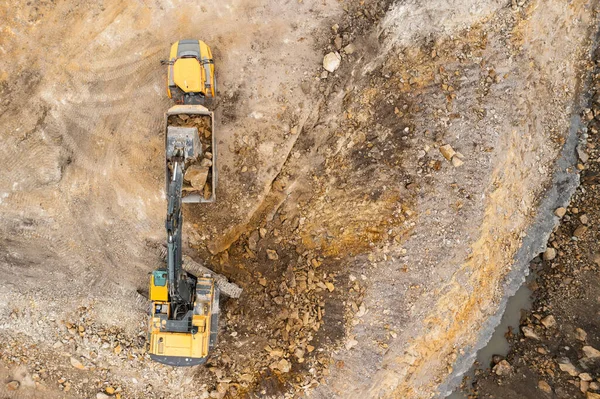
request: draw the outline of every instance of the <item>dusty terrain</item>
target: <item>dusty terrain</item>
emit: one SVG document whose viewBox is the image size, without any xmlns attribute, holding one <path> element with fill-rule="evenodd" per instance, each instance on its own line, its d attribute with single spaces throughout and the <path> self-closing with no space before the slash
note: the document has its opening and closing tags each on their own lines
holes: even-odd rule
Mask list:
<svg viewBox="0 0 600 399">
<path fill-rule="evenodd" d="M 463 2 L 311 1 L 278 2 L 243 0 L 194 5 L 187 2 L 64 1 L 3 4 L 0 73 L 2 145 L 0 161 L 0 273 L 0 325 L 3 389 L 24 397 L 146 398 L 249 397 L 434 397 L 460 357 L 472 350 L 486 319 L 497 312 L 504 280 L 546 186 L 580 97 L 580 86 L 596 26 L 594 2 L 576 1 Z M 210 107 L 215 110 L 219 179 L 215 204 L 185 207 L 186 253 L 245 288 L 241 299 L 224 301 L 219 344 L 205 367 L 174 369 L 151 362 L 144 351 L 148 272 L 160 265 L 165 208 L 162 121 L 169 102 L 164 92 L 165 72 L 159 63 L 175 39 L 200 37 L 213 47 L 220 93 Z M 324 54 L 335 50 L 342 54 L 340 69 L 326 74 L 321 65 Z M 460 153 L 446 160 L 439 149 L 446 144 Z"/>
</svg>

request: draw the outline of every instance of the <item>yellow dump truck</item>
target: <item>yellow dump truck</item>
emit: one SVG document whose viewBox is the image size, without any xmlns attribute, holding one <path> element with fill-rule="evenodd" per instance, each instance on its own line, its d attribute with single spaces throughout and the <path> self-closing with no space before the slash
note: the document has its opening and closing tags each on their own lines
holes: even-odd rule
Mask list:
<svg viewBox="0 0 600 399">
<path fill-rule="evenodd" d="M 173 99 L 178 104 L 203 104 L 206 98 L 214 98 L 216 94 L 216 80 L 214 70 L 214 64 L 210 47 L 200 40 L 180 40 L 172 45 L 169 58 L 165 63 L 169 65 L 168 70 L 168 82 L 167 89 L 168 97 Z"/>
</svg>

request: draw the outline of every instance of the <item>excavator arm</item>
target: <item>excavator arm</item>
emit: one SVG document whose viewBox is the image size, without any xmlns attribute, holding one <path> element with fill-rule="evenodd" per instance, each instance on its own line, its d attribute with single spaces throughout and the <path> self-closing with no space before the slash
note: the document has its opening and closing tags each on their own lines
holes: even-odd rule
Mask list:
<svg viewBox="0 0 600 399">
<path fill-rule="evenodd" d="M 196 278 L 183 270 L 182 249 L 182 227 L 183 221 L 181 205 L 184 174 L 184 169 L 186 164 L 194 161 L 202 152 L 197 129 L 176 127 L 168 129 L 166 147 L 167 151 L 166 156 L 168 176 L 167 213 L 165 224 L 167 236 L 167 268 L 169 295 L 173 315 L 177 320 L 193 308 Z"/>
<path fill-rule="evenodd" d="M 187 284 L 187 280 L 182 272 L 182 234 L 181 227 L 182 223 L 181 204 L 183 181 L 183 171 L 182 169 L 183 159 L 173 162 L 173 169 L 172 178 L 169 184 L 168 195 L 168 210 L 165 224 L 167 233 L 167 265 L 169 294 L 172 302 L 177 303 L 184 303 L 190 301 L 190 293 Z"/>
</svg>

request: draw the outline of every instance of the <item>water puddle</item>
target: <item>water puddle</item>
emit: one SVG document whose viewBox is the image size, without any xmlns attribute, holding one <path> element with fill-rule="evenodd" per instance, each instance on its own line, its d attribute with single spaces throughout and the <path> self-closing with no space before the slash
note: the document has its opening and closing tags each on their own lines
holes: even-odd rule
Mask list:
<svg viewBox="0 0 600 399">
<path fill-rule="evenodd" d="M 533 270 L 526 281 L 508 301 L 505 311 L 501 319 L 500 324 L 496 327 L 490 340 L 485 346 L 477 352 L 476 360 L 479 368 L 489 368 L 492 363 L 492 359 L 494 355 L 506 356 L 508 354 L 510 347 L 504 335 L 510 326 L 515 333 L 518 333 L 522 310 L 530 310 L 531 306 L 531 295 L 532 291 L 529 287 L 530 283 L 536 279 Z M 449 399 L 468 399 L 468 394 L 458 388 L 446 398 Z M 467 376 L 467 388 L 473 382 L 473 378 L 475 374 L 475 365 L 464 375 Z"/>
</svg>

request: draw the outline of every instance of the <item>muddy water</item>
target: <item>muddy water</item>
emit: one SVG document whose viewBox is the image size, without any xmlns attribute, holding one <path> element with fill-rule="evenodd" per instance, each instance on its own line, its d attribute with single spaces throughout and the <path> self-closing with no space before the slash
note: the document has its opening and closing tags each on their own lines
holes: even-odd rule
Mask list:
<svg viewBox="0 0 600 399">
<path fill-rule="evenodd" d="M 500 323 L 496 328 L 490 340 L 487 345 L 478 351 L 476 358 L 480 368 L 488 368 L 492 363 L 492 356 L 497 355 L 506 356 L 510 348 L 508 342 L 504 336 L 510 326 L 515 333 L 520 323 L 521 314 L 521 310 L 529 310 L 531 307 L 531 291 L 529 287 L 529 282 L 533 281 L 535 277 L 532 273 L 527 280 L 507 302 L 507 306 Z M 469 395 L 457 388 L 454 392 L 447 397 L 447 399 L 467 399 Z M 468 387 L 472 381 L 476 367 L 472 367 L 466 375 L 468 379 Z"/>
</svg>

